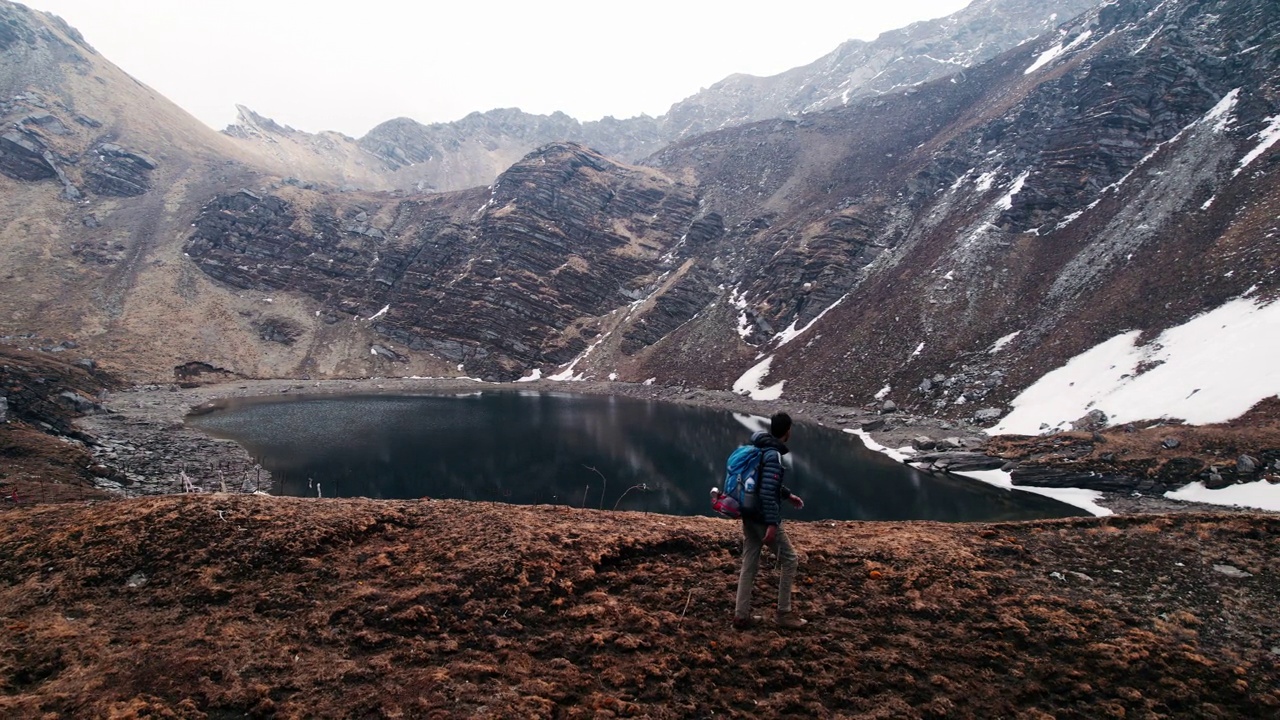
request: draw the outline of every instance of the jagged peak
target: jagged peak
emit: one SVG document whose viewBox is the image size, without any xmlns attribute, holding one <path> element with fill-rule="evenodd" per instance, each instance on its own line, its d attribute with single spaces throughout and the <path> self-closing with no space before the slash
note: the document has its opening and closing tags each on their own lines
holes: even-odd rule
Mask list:
<svg viewBox="0 0 1280 720">
<path fill-rule="evenodd" d="M 620 164 L 595 150 L 581 143 L 570 141 L 554 141 L 541 146 L 529 153 L 506 172 L 531 164 L 540 164 L 548 162 L 575 162 L 584 163 L 598 169 L 602 169 L 612 166 L 622 167 Z"/>
<path fill-rule="evenodd" d="M 282 125 L 271 119 L 256 112 L 244 105 L 236 104 L 237 120 L 223 132 L 234 135 L 241 134 L 234 131 L 238 129 L 275 134 L 290 134 L 297 131 L 286 125 Z"/>
</svg>

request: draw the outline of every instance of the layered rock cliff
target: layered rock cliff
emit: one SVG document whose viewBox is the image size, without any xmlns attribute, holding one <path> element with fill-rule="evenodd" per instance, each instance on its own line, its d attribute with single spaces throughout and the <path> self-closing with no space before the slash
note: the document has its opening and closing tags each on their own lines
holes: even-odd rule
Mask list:
<svg viewBox="0 0 1280 720">
<path fill-rule="evenodd" d="M 233 287 L 266 292 L 293 290 L 312 300 L 323 323 L 364 322 L 388 339 L 382 349 L 395 359 L 402 350 L 424 351 L 486 377 L 511 379 L 537 367 L 566 362 L 587 348 L 589 340 L 618 321 L 607 317 L 621 306 L 651 294 L 671 268 L 661 259 L 692 226 L 698 206 L 691 190 L 653 171 L 619 165 L 578 145 L 556 143 L 531 154 L 498 178 L 493 187 L 404 201 L 378 195 L 330 197 L 314 191 L 292 190 L 262 197 L 246 190 L 218 197 L 201 211 L 184 251 L 210 276 Z M 689 310 L 667 303 L 659 314 L 666 318 Z M 698 306 L 713 295 L 706 289 Z"/>
</svg>

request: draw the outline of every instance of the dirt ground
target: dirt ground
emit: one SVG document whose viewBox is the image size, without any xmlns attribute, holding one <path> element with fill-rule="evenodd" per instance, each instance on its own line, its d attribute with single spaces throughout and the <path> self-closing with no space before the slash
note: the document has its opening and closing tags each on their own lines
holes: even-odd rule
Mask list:
<svg viewBox="0 0 1280 720">
<path fill-rule="evenodd" d="M 1167 717 L 1280 718 L 1280 559 L 1275 550 L 1280 518 L 1273 515 L 1154 515 L 999 524 L 871 523 L 787 523 L 802 556 L 795 603 L 811 623 L 802 631 L 781 631 L 768 622 L 776 573 L 769 561 L 757 581 L 755 607 L 767 621 L 745 633 L 730 629 L 739 530 L 734 521 L 453 501 L 321 500 L 208 494 L 46 506 L 0 513 L 0 715 L 7 717 L 541 717 L 1154 718 Z"/>
</svg>

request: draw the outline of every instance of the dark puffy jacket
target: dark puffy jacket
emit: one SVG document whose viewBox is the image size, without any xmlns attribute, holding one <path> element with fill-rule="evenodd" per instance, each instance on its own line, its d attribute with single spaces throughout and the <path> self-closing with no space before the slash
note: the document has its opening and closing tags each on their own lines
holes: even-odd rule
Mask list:
<svg viewBox="0 0 1280 720">
<path fill-rule="evenodd" d="M 780 503 L 791 496 L 790 490 L 782 484 L 784 470 L 781 456 L 790 452 L 785 444 L 764 430 L 751 435 L 750 444 L 763 450 L 760 482 L 758 486 L 760 502 L 753 507 L 749 501 L 744 516 L 771 525 L 781 524 Z"/>
</svg>

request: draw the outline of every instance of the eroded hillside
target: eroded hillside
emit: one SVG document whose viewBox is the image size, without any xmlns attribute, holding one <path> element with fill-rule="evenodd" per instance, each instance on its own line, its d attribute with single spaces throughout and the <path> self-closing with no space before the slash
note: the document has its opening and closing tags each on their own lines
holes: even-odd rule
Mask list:
<svg viewBox="0 0 1280 720">
<path fill-rule="evenodd" d="M 1263 302 L 1275 293 L 1277 192 L 1270 140 L 1278 107 L 1275 69 L 1280 12 L 1274 2 L 1133 2 L 1109 3 L 1045 37 L 959 76 L 794 123 L 767 123 L 712 134 L 668 149 L 651 160 L 664 171 L 695 176 L 709 206 L 724 212 L 729 242 L 750 258 L 728 287 L 755 325 L 753 341 L 771 363 L 761 385 L 786 381 L 785 391 L 814 399 L 867 402 L 884 387 L 898 404 L 929 412 L 968 413 L 1005 402 L 1032 381 L 1077 353 L 1127 330 L 1159 331 L 1248 292 Z M 723 387 L 745 369 L 743 365 L 710 368 L 668 351 L 650 373 Z M 689 334 L 710 332 L 696 322 L 665 340 L 674 350 Z"/>
</svg>

